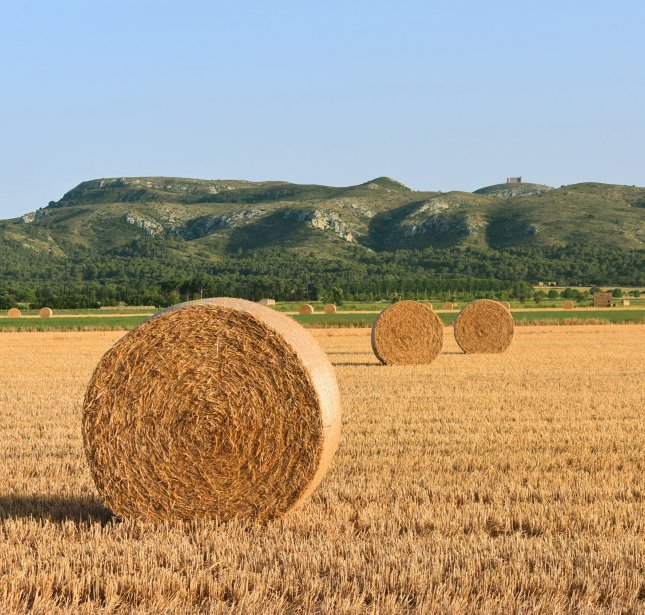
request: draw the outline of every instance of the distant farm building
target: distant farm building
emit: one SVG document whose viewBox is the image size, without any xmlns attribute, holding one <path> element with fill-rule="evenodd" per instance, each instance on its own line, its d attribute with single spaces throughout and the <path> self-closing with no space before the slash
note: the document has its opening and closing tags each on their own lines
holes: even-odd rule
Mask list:
<svg viewBox="0 0 645 615">
<path fill-rule="evenodd" d="M 506 181 L 507 184 L 521 184 L 522 182 L 522 178 L 521 176 L 519 177 L 508 177 Z"/>
<path fill-rule="evenodd" d="M 612 307 L 612 294 L 609 292 L 594 292 L 594 307 Z"/>
</svg>

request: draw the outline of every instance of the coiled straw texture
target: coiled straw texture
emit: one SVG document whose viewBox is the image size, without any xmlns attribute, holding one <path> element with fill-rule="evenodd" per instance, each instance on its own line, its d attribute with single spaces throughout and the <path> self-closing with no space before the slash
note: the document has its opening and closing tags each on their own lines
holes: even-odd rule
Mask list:
<svg viewBox="0 0 645 615">
<path fill-rule="evenodd" d="M 382 363 L 390 365 L 430 364 L 437 356 L 443 347 L 443 325 L 441 320 L 430 308 L 419 302 L 406 300 L 397 302 L 381 312 L 373 324 L 371 335 L 372 346 L 374 353 Z"/>
<path fill-rule="evenodd" d="M 454 329 L 456 341 L 463 351 L 467 353 L 502 353 L 508 348 L 512 340 L 514 332 L 514 322 L 510 311 L 496 301 L 483 299 L 471 303 L 462 309 L 455 322 Z"/>
<path fill-rule="evenodd" d="M 179 305 L 150 319 L 122 338 L 101 360 L 88 387 L 84 403 L 83 432 L 85 450 L 97 490 L 116 515 L 150 521 L 203 518 L 227 519 L 248 518 L 263 521 L 282 515 L 302 502 L 317 486 L 330 465 L 340 437 L 340 396 L 333 368 L 315 340 L 291 318 L 252 302 L 234 299 L 211 299 Z"/>
</svg>

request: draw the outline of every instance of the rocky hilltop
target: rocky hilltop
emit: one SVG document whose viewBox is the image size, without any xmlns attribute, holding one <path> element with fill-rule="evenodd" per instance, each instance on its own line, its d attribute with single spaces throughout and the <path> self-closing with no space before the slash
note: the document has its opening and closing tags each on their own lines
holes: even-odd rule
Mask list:
<svg viewBox="0 0 645 615">
<path fill-rule="evenodd" d="M 644 248 L 645 188 L 589 183 L 553 188 L 539 184 L 500 184 L 469 192 L 416 192 L 393 179 L 381 177 L 356 186 L 342 187 L 294 184 L 282 181 L 254 182 L 239 180 L 210 180 L 156 177 L 123 178 L 87 180 L 46 206 L 17 218 L 0 222 L 0 241 L 16 250 L 63 255 L 76 246 L 103 251 L 113 250 L 139 237 L 180 241 L 176 250 L 216 254 L 276 246 L 344 258 L 354 249 L 378 251 L 432 247 L 471 247 L 482 249 L 541 247 L 580 243 L 611 247 Z"/>
</svg>

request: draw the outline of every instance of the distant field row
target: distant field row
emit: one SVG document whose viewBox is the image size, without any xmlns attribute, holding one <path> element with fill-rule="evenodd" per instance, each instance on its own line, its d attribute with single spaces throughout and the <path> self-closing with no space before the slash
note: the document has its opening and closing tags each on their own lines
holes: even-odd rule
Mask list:
<svg viewBox="0 0 645 615">
<path fill-rule="evenodd" d="M 554 300 L 544 299 L 538 304 L 532 301 L 521 302 L 519 301 L 510 301 L 511 309 L 540 309 L 553 308 L 562 309 L 565 299 L 558 299 Z M 380 311 L 390 304 L 387 302 L 344 302 L 342 306 L 337 306 L 340 311 Z M 316 312 L 323 312 L 324 302 L 302 302 L 286 302 L 276 304 L 273 308 L 281 312 L 297 312 L 300 306 L 305 303 L 310 303 Z M 645 297 L 639 298 L 625 297 L 630 303 L 630 307 L 639 307 L 645 309 Z M 439 310 L 443 309 L 444 301 L 428 301 L 420 300 L 424 303 L 431 303 L 434 310 Z M 592 301 L 576 302 L 576 309 L 580 309 L 593 308 Z M 458 301 L 455 304 L 457 310 L 465 306 L 469 301 Z M 613 299 L 617 306 L 621 306 L 623 299 Z"/>
<path fill-rule="evenodd" d="M 92 309 L 88 308 L 78 309 L 54 309 L 54 316 L 77 316 L 82 315 L 97 316 L 148 315 L 163 309 L 152 306 L 117 306 L 108 308 Z M 390 305 L 388 301 L 347 301 L 337 307 L 340 312 L 379 312 Z M 511 309 L 516 310 L 534 310 L 563 309 L 564 299 L 544 299 L 538 305 L 532 301 L 521 302 L 517 301 L 510 301 Z M 308 303 L 313 307 L 315 312 L 323 313 L 324 302 L 318 301 L 301 301 L 297 302 L 280 302 L 270 307 L 282 313 L 297 313 L 301 305 Z M 645 296 L 639 298 L 627 297 L 631 308 L 645 309 Z M 431 304 L 434 309 L 440 312 L 443 308 L 444 302 L 437 300 L 429 301 L 421 300 L 422 302 Z M 576 311 L 594 308 L 588 300 L 584 302 L 576 302 Z M 23 316 L 39 316 L 39 310 L 20 308 Z M 457 311 L 466 305 L 468 301 L 459 301 L 453 305 Z M 622 299 L 612 299 L 617 307 L 611 309 L 623 309 Z M 0 319 L 6 314 L 6 310 L 1 310 Z"/>
<path fill-rule="evenodd" d="M 91 308 L 73 309 L 62 309 L 56 308 L 54 312 L 56 316 L 65 315 L 76 316 L 80 315 L 105 316 L 109 316 L 125 314 L 143 314 L 154 313 L 160 309 L 154 306 L 119 306 L 115 307 L 95 309 Z M 20 308 L 23 316 L 39 316 L 39 309 L 26 309 Z M 4 315 L 6 310 L 1 313 Z"/>
<path fill-rule="evenodd" d="M 645 323 L 645 309 L 638 310 L 592 309 L 593 310 L 531 311 L 514 312 L 513 317 L 516 325 L 583 324 L 621 323 L 638 324 Z M 306 327 L 371 327 L 377 314 L 339 313 L 331 314 L 293 315 L 293 318 Z M 454 323 L 460 311 L 456 310 L 451 312 L 436 312 L 446 325 Z"/>
<path fill-rule="evenodd" d="M 102 314 L 88 315 L 83 310 L 83 315 L 75 316 L 64 316 L 47 319 L 30 318 L 18 319 L 0 318 L 0 331 L 90 331 L 129 330 L 146 320 L 147 315 L 126 315 L 114 316 Z M 580 324 L 595 324 L 614 323 L 641 324 L 645 323 L 645 309 L 620 310 L 614 309 L 600 310 L 602 309 L 582 310 L 571 311 L 537 310 L 514 312 L 514 321 L 519 325 Z M 377 314 L 373 313 L 349 313 L 298 315 L 291 316 L 305 327 L 321 328 L 352 327 L 371 327 Z M 451 312 L 439 312 L 438 316 L 448 325 L 454 323 L 459 311 Z"/>
</svg>

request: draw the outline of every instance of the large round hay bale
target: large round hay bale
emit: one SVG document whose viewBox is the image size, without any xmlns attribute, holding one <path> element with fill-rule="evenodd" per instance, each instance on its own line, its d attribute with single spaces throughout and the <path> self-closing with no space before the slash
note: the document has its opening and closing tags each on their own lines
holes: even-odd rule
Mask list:
<svg viewBox="0 0 645 615">
<path fill-rule="evenodd" d="M 499 301 L 500 304 L 508 310 L 512 309 L 511 308 L 511 306 L 510 302 L 506 301 Z"/>
<path fill-rule="evenodd" d="M 52 317 L 53 313 L 52 309 L 48 307 L 42 307 L 39 312 L 40 319 L 41 318 L 48 318 Z"/>
<path fill-rule="evenodd" d="M 441 351 L 443 344 L 443 324 L 439 317 L 426 305 L 416 301 L 407 300 L 397 302 L 382 311 L 373 324 L 371 335 L 371 342 L 374 353 L 383 364 L 393 365 L 430 364 Z"/>
<path fill-rule="evenodd" d="M 312 314 L 314 313 L 314 309 L 312 305 L 308 304 L 304 304 L 299 307 L 299 314 Z"/>
<path fill-rule="evenodd" d="M 337 312 L 337 309 L 335 304 L 325 304 L 324 307 L 324 313 L 329 314 L 333 314 Z"/>
<path fill-rule="evenodd" d="M 445 310 L 452 310 L 454 307 L 453 303 L 449 301 L 445 302 L 444 301 L 443 308 Z"/>
<path fill-rule="evenodd" d="M 20 309 L 13 307 L 15 308 L 10 308 L 7 313 L 7 317 L 10 318 L 21 318 L 21 313 Z"/>
<path fill-rule="evenodd" d="M 84 445 L 91 472 L 101 497 L 116 515 L 152 521 L 201 518 L 266 520 L 282 515 L 303 501 L 315 489 L 330 465 L 340 437 L 340 396 L 333 368 L 314 338 L 291 318 L 250 301 L 217 298 L 181 304 L 159 314 L 132 330 L 106 353 L 95 370 L 84 400 L 83 432 Z"/>
<path fill-rule="evenodd" d="M 563 308 L 568 310 L 573 309 L 574 309 L 575 305 L 575 303 L 571 300 L 565 300 L 563 303 Z"/>
<path fill-rule="evenodd" d="M 514 332 L 514 322 L 510 311 L 496 301 L 483 299 L 472 302 L 462 309 L 455 322 L 454 329 L 456 341 L 463 351 L 467 353 L 502 353 L 508 348 L 512 340 Z"/>
</svg>

